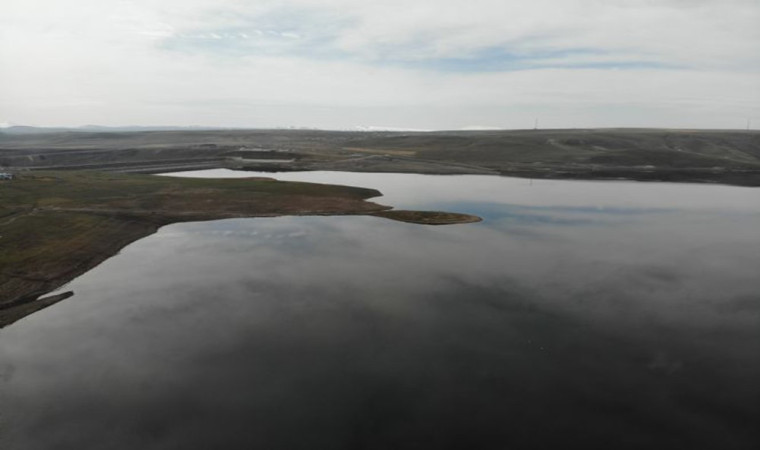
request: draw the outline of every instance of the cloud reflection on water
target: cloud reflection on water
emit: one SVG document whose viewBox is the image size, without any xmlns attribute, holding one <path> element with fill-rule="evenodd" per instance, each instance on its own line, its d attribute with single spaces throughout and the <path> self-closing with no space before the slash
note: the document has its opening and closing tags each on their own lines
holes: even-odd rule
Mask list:
<svg viewBox="0 0 760 450">
<path fill-rule="evenodd" d="M 721 210 L 722 204 L 662 211 L 663 201 L 639 210 L 629 206 L 604 211 L 563 198 L 564 188 L 555 190 L 552 201 L 560 206 L 456 201 L 450 204 L 488 213 L 485 223 L 431 228 L 370 217 L 291 217 L 176 224 L 134 244 L 66 287 L 78 295 L 0 331 L 0 417 L 9 442 L 20 448 L 233 448 L 490 447 L 548 447 L 572 442 L 591 447 L 609 442 L 620 448 L 669 445 L 692 448 L 749 448 L 760 440 L 752 424 L 759 412 L 760 318 L 757 313 L 760 258 L 757 246 L 758 215 Z M 457 177 L 439 177 L 454 186 Z"/>
</svg>

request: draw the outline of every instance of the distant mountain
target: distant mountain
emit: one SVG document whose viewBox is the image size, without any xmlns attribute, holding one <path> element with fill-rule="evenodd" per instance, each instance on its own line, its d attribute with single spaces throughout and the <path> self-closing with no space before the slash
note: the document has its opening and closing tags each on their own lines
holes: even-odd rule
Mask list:
<svg viewBox="0 0 760 450">
<path fill-rule="evenodd" d="M 0 134 L 12 134 L 16 135 L 33 134 L 41 134 L 61 132 L 69 131 L 69 129 L 63 128 L 39 127 L 28 126 L 18 125 L 11 125 L 11 126 L 0 128 Z"/>
<path fill-rule="evenodd" d="M 0 124 L 0 134 L 22 135 L 39 134 L 59 133 L 64 132 L 81 132 L 85 133 L 92 132 L 106 133 L 131 132 L 170 131 L 176 130 L 181 131 L 218 130 L 229 130 L 235 128 L 190 126 L 108 126 L 90 125 L 86 125 L 78 127 L 41 127 L 18 125 L 8 123 Z"/>
<path fill-rule="evenodd" d="M 356 126 L 342 131 L 346 131 L 373 132 L 383 131 L 394 132 L 431 132 L 434 130 L 426 129 L 408 128 L 398 127 L 376 126 L 371 125 L 367 126 Z"/>
<path fill-rule="evenodd" d="M 218 127 L 196 126 L 112 126 L 90 125 L 85 125 L 78 127 L 68 129 L 72 131 L 95 132 L 131 132 L 154 131 L 167 131 L 178 130 L 182 131 L 195 130 L 221 130 L 236 129 L 233 127 Z"/>
<path fill-rule="evenodd" d="M 209 131 L 232 130 L 276 129 L 289 130 L 332 131 L 363 132 L 431 132 L 435 130 L 413 128 L 378 126 L 371 125 L 367 126 L 356 126 L 344 128 L 328 128 L 289 126 L 264 128 L 248 127 L 224 127 L 202 126 L 106 126 L 91 124 L 75 127 L 42 127 L 19 125 L 11 123 L 0 123 L 0 134 L 22 135 L 58 133 L 65 132 L 106 133 L 131 132 L 172 131 Z M 487 129 L 484 127 L 478 127 L 473 129 Z M 468 127 L 462 130 L 471 129 Z"/>
</svg>

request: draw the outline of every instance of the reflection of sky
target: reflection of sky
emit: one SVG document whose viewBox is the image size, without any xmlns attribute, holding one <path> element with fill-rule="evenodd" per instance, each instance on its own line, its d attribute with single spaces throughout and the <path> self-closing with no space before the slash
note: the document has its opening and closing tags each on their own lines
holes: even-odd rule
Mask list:
<svg viewBox="0 0 760 450">
<path fill-rule="evenodd" d="M 535 226 L 546 225 L 564 225 L 569 226 L 612 225 L 623 222 L 629 222 L 639 215 L 659 214 L 669 212 L 664 209 L 589 207 L 563 206 L 534 206 L 516 205 L 491 202 L 476 202 L 440 202 L 424 205 L 428 209 L 469 213 L 482 217 L 487 224 L 491 224 L 495 221 L 504 224 L 508 222 L 517 225 Z"/>
<path fill-rule="evenodd" d="M 403 449 L 421 441 L 440 448 L 460 441 L 466 448 L 560 447 L 571 434 L 579 446 L 598 449 L 625 436 L 631 448 L 652 448 L 666 441 L 683 448 L 750 448 L 759 438 L 752 419 L 759 414 L 760 339 L 759 216 L 721 207 L 719 193 L 708 197 L 704 208 L 673 191 L 647 204 L 636 186 L 649 190 L 658 185 L 589 183 L 576 188 L 548 181 L 532 205 L 526 180 L 479 177 L 420 177 L 425 187 L 414 188 L 414 176 L 376 176 L 368 184 L 329 175 L 338 183 L 389 189 L 395 205 L 477 212 L 488 218 L 483 223 L 431 228 L 370 217 L 290 217 L 175 224 L 135 243 L 68 286 L 77 295 L 0 331 L 0 418 L 9 448 L 95 448 L 107 440 L 115 448 L 356 448 L 379 444 Z M 614 192 L 585 205 L 580 198 L 595 185 Z M 460 183 L 478 181 L 471 201 L 446 196 L 461 193 Z M 480 196 L 495 184 L 509 196 Z M 633 200 L 616 205 L 610 200 L 626 191 Z"/>
<path fill-rule="evenodd" d="M 518 178 L 471 175 L 447 176 L 403 174 L 333 172 L 328 171 L 271 173 L 235 171 L 224 169 L 193 172 L 180 172 L 177 176 L 230 177 L 264 176 L 286 181 L 302 181 L 350 185 L 377 189 L 384 194 L 375 201 L 401 208 L 413 208 L 434 203 L 451 202 L 486 202 L 530 206 L 576 207 L 587 209 L 626 209 L 637 208 L 650 209 L 709 210 L 733 211 L 743 213 L 760 213 L 760 196 L 755 188 L 750 188 L 705 184 L 632 182 L 618 181 L 612 182 L 565 180 L 533 180 Z"/>
</svg>

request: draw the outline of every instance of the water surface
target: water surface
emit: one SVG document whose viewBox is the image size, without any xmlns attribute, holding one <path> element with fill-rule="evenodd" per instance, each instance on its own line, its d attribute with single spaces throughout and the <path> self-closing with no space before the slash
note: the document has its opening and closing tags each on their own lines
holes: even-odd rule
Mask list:
<svg viewBox="0 0 760 450">
<path fill-rule="evenodd" d="M 481 215 L 483 223 L 438 227 L 401 223 L 373 217 L 290 217 L 175 224 L 133 244 L 66 287 L 77 295 L 0 331 L 0 447 L 4 449 L 413 448 L 758 448 L 760 438 L 755 426 L 760 416 L 760 199 L 757 190 L 722 186 L 651 183 L 547 181 L 475 176 L 435 176 L 319 172 L 274 174 L 270 177 L 375 187 L 386 195 L 373 201 L 405 208 L 440 209 Z"/>
</svg>

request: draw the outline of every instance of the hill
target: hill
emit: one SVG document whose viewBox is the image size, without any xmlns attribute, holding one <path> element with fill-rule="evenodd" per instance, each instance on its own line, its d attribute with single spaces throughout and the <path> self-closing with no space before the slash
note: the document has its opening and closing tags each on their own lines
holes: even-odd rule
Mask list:
<svg viewBox="0 0 760 450">
<path fill-rule="evenodd" d="M 270 171 L 287 170 L 331 170 L 430 173 L 479 173 L 541 178 L 618 179 L 702 182 L 712 182 L 750 186 L 760 186 L 760 131 L 627 129 L 584 129 L 573 130 L 472 131 L 426 132 L 347 132 L 307 130 L 188 130 L 121 132 L 93 132 L 73 131 L 17 134 L 0 132 L 0 166 L 16 169 L 44 170 L 55 169 L 94 169 L 111 171 L 153 173 L 165 171 L 228 167 Z"/>
</svg>

